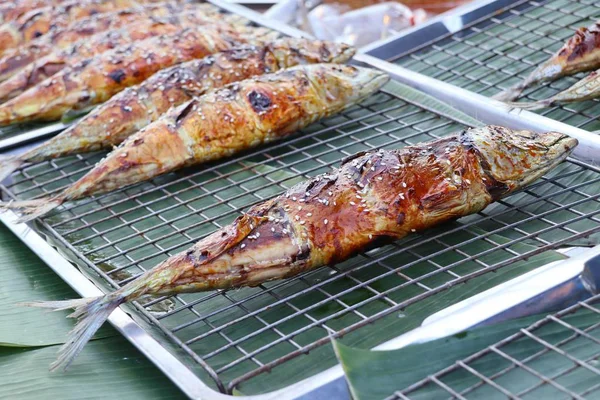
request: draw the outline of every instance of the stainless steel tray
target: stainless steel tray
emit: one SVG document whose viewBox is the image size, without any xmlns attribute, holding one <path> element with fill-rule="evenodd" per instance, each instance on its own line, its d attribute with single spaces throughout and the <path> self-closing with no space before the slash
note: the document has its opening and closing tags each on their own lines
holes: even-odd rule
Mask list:
<svg viewBox="0 0 600 400">
<path fill-rule="evenodd" d="M 475 2 L 442 15 L 426 24 L 404 32 L 397 36 L 370 45 L 361 51 L 406 68 L 489 97 L 522 80 L 534 68 L 560 48 L 578 27 L 586 26 L 600 19 L 600 3 L 593 0 L 502 0 L 492 1 L 485 0 Z M 600 108 L 599 99 L 543 109 L 537 113 L 591 131 L 600 130 L 598 115 Z M 579 74 L 525 91 L 524 98 L 532 101 L 549 97 L 569 87 L 586 74 Z"/>
<path fill-rule="evenodd" d="M 287 281 L 233 291 L 176 296 L 165 302 L 158 298 L 147 304 L 121 309 L 112 314 L 109 321 L 173 380 L 190 398 L 225 398 L 224 393 L 239 388 L 244 394 L 252 382 L 266 382 L 271 389 L 286 377 L 278 376 L 278 367 L 287 363 L 298 363 L 298 371 L 317 366 L 320 373 L 275 391 L 252 389 L 263 394 L 254 398 L 316 397 L 315 389 L 328 387 L 343 391 L 339 368 L 324 369 L 336 363 L 325 346 L 331 337 L 353 334 L 366 338 L 378 333 L 374 345 L 396 346 L 406 342 L 398 324 L 385 332 L 378 326 L 401 310 L 459 284 L 515 262 L 600 232 L 600 227 L 580 229 L 578 221 L 595 219 L 600 212 L 599 194 L 589 191 L 590 185 L 600 181 L 600 170 L 583 160 L 598 160 L 600 147 L 595 135 L 527 112 L 516 116 L 494 107 L 486 99 L 416 74 L 405 74 L 401 68 L 361 54 L 356 60 L 387 71 L 395 78 L 426 89 L 483 121 L 521 128 L 561 130 L 581 139 L 576 157 L 519 195 L 510 197 L 489 210 L 453 225 L 361 255 L 341 265 L 320 269 Z M 336 166 L 341 158 L 362 149 L 384 146 L 399 146 L 444 135 L 465 125 L 460 121 L 403 98 L 401 93 L 384 89 L 360 106 L 313 126 L 294 138 L 197 170 L 189 170 L 103 196 L 73 204 L 31 226 L 13 224 L 14 214 L 2 214 L 0 219 L 83 296 L 94 296 L 118 286 L 232 219 L 247 206 L 282 191 L 288 184 Z M 73 157 L 26 167 L 1 189 L 7 197 L 29 197 L 58 190 L 88 170 L 101 156 L 94 155 Z M 265 26 L 296 36 L 303 33 L 264 18 L 239 5 L 212 1 L 223 8 L 245 16 Z M 548 289 L 580 276 L 582 269 L 566 262 L 550 267 L 571 272 L 571 276 L 549 273 L 544 280 Z M 432 330 L 426 326 L 411 335 L 410 341 L 452 333 L 453 327 L 439 321 Z M 465 254 L 462 244 L 478 242 L 486 246 L 475 254 Z M 537 244 L 524 252 L 513 248 L 526 241 Z M 528 208 L 551 203 L 552 208 L 541 213 Z M 585 175 L 586 181 L 577 185 L 571 184 L 572 178 Z M 526 214 L 525 218 L 511 219 L 515 212 Z M 279 309 L 279 319 L 273 320 L 272 310 Z M 564 233 L 548 240 L 548 232 Z M 487 225 L 485 233 L 478 228 Z"/>
</svg>

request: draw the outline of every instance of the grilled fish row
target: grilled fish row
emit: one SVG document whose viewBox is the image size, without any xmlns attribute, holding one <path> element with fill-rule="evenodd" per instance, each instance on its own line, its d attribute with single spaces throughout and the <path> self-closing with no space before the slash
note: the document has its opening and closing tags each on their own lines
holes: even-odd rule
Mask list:
<svg viewBox="0 0 600 400">
<path fill-rule="evenodd" d="M 263 28 L 221 25 L 215 24 L 211 26 L 193 28 L 169 35 L 164 35 L 132 43 L 84 60 L 70 67 L 65 68 L 49 78 L 0 106 L 0 126 L 21 121 L 60 119 L 65 112 L 104 102 L 125 88 L 139 83 L 161 69 L 183 62 L 196 59 L 246 43 L 261 44 L 277 37 L 279 33 Z"/>
<path fill-rule="evenodd" d="M 18 47 L 5 50 L 4 54 L 0 59 L 0 81 L 4 81 L 32 62 L 53 52 L 62 50 L 81 40 L 100 33 L 113 31 L 133 23 L 142 23 L 152 21 L 156 18 L 167 17 L 180 13 L 185 12 L 195 16 L 216 16 L 221 12 L 218 8 L 208 3 L 198 4 L 199 3 L 181 4 L 171 1 L 172 2 L 148 4 L 118 11 L 94 15 L 74 22 L 65 27 L 56 27 L 50 32 Z"/>
<path fill-rule="evenodd" d="M 109 1 L 99 0 L 72 0 L 74 1 L 65 2 L 55 6 L 49 6 L 36 9 L 26 13 L 14 21 L 10 21 L 0 26 L 0 56 L 5 50 L 19 46 L 45 34 L 52 29 L 67 26 L 74 21 L 97 14 L 133 7 L 145 2 L 151 2 L 151 0 L 113 0 Z"/>
<path fill-rule="evenodd" d="M 409 147 L 402 150 L 377 151 L 360 154 L 342 163 L 340 169 L 316 177 L 294 187 L 278 197 L 253 207 L 229 225 L 204 238 L 188 250 L 173 256 L 116 291 L 100 297 L 40 303 L 31 303 L 27 305 L 59 310 L 76 309 L 69 317 L 80 319 L 50 369 L 67 368 L 94 333 L 119 305 L 147 295 L 165 295 L 253 286 L 272 280 L 288 278 L 305 271 L 342 261 L 382 239 L 397 239 L 447 221 L 480 211 L 492 202 L 527 185 L 564 160 L 576 145 L 576 140 L 557 133 L 538 134 L 490 126 L 466 131 L 432 142 Z M 255 96 L 250 106 L 261 110 L 268 103 Z M 191 116 L 196 110 L 186 105 L 179 111 Z M 180 128 L 173 120 L 172 133 Z"/>
<path fill-rule="evenodd" d="M 61 51 L 53 52 L 23 68 L 15 75 L 0 84 L 0 102 L 8 100 L 17 96 L 27 89 L 34 86 L 68 66 L 73 66 L 77 63 L 105 52 L 138 41 L 162 35 L 171 35 L 181 32 L 185 29 L 215 24 L 231 24 L 233 30 L 238 25 L 242 26 L 247 24 L 248 20 L 233 14 L 216 14 L 207 16 L 202 13 L 192 13 L 188 11 L 158 19 L 154 18 L 144 19 L 125 26 L 120 29 L 97 34 L 87 39 L 76 43 Z"/>
<path fill-rule="evenodd" d="M 115 96 L 70 127 L 47 142 L 21 155 L 0 161 L 0 181 L 26 162 L 37 162 L 73 154 L 108 149 L 118 145 L 129 136 L 157 119 L 170 108 L 181 104 L 216 88 L 254 76 L 275 72 L 295 65 L 319 63 L 343 63 L 349 60 L 354 53 L 354 49 L 344 44 L 292 38 L 283 38 L 264 46 L 250 46 L 246 45 L 222 52 L 199 60 L 195 60 L 168 68 L 157 73 L 139 85 L 127 89 Z"/>
<path fill-rule="evenodd" d="M 160 118 L 131 136 L 84 176 L 62 192 L 53 197 L 3 204 L 4 208 L 19 209 L 23 215 L 22 222 L 45 214 L 65 202 L 108 192 L 152 178 L 181 168 L 216 160 L 259 145 L 283 138 L 319 119 L 338 112 L 362 100 L 383 85 L 389 78 L 386 74 L 376 70 L 331 64 L 316 64 L 289 68 L 278 73 L 260 76 L 229 85 L 225 88 L 213 91 L 184 103 L 170 110 Z"/>
</svg>

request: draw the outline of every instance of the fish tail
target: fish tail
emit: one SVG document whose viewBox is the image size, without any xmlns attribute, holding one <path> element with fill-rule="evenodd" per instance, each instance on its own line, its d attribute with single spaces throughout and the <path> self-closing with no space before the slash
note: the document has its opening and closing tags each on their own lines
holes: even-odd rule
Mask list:
<svg viewBox="0 0 600 400">
<path fill-rule="evenodd" d="M 17 219 L 16 223 L 22 223 L 27 222 L 42 216 L 61 205 L 64 200 L 60 197 L 55 197 L 53 198 L 43 198 L 31 200 L 17 201 L 0 204 L 0 211 L 15 210 L 22 215 Z"/>
<path fill-rule="evenodd" d="M 19 156 L 8 156 L 6 157 L 0 157 L 0 183 L 4 180 L 20 167 L 24 162 Z"/>
<path fill-rule="evenodd" d="M 513 86 L 493 96 L 492 98 L 497 100 L 506 102 L 511 101 L 517 99 L 526 87 L 526 86 L 522 84 L 518 84 L 518 85 Z"/>
<path fill-rule="evenodd" d="M 50 371 L 61 370 L 66 370 L 85 345 L 108 318 L 113 311 L 120 305 L 126 301 L 126 297 L 118 291 L 107 295 L 80 299 L 59 301 L 37 302 L 20 303 L 19 305 L 23 306 L 45 308 L 55 311 L 70 309 L 74 309 L 74 312 L 67 317 L 72 318 L 77 318 L 78 321 L 74 328 L 69 332 L 66 342 L 62 345 L 58 352 L 57 359 L 50 366 Z"/>
<path fill-rule="evenodd" d="M 506 102 L 507 107 L 511 109 L 517 108 L 525 110 L 535 110 L 547 107 L 551 105 L 553 101 L 549 100 L 540 100 L 542 101 L 530 102 Z"/>
</svg>

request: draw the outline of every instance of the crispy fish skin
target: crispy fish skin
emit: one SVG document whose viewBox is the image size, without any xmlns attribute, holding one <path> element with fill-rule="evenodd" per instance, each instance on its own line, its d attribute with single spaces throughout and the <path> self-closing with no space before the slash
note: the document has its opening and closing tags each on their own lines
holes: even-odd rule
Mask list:
<svg viewBox="0 0 600 400">
<path fill-rule="evenodd" d="M 534 110 L 552 106 L 595 99 L 600 97 L 600 69 L 591 73 L 586 77 L 577 82 L 569 88 L 547 99 L 531 102 L 508 102 L 507 104 L 512 107 L 525 109 L 528 110 Z"/>
<path fill-rule="evenodd" d="M 8 22 L 0 26 L 0 56 L 7 49 L 19 46 L 45 34 L 51 29 L 67 26 L 73 21 L 93 15 L 136 6 L 141 2 L 134 0 L 113 0 L 109 1 L 97 0 L 77 0 L 63 3 L 57 6 L 51 6 L 39 8 L 26 13 L 16 20 Z"/>
<path fill-rule="evenodd" d="M 0 180 L 24 162 L 37 162 L 66 155 L 112 148 L 140 129 L 156 120 L 170 108 L 179 105 L 213 89 L 254 76 L 266 74 L 297 65 L 319 63 L 343 63 L 350 59 L 354 53 L 354 49 L 344 44 L 304 39 L 284 38 L 263 46 L 244 46 L 222 52 L 199 60 L 195 60 L 160 71 L 139 85 L 129 88 L 118 94 L 73 125 L 47 142 L 9 161 L 11 170 L 1 167 Z"/>
<path fill-rule="evenodd" d="M 600 67 L 600 20 L 586 28 L 579 28 L 573 37 L 568 40 L 563 47 L 556 52 L 553 56 L 533 71 L 523 82 L 500 93 L 493 98 L 504 101 L 510 101 L 518 98 L 522 91 L 529 87 L 545 82 L 553 81 L 561 77 L 573 75 L 580 72 L 585 72 L 594 70 Z"/>
<path fill-rule="evenodd" d="M 162 35 L 171 35 L 183 31 L 184 29 L 221 23 L 234 25 L 244 25 L 248 23 L 248 19 L 232 14 L 216 14 L 207 16 L 191 14 L 187 10 L 182 13 L 159 19 L 154 18 L 132 23 L 120 29 L 97 34 L 85 40 L 80 41 L 59 52 L 53 52 L 21 69 L 18 73 L 0 84 L 0 101 L 3 102 L 15 97 L 27 89 L 52 76 L 64 68 L 118 47 L 142 40 Z"/>
<path fill-rule="evenodd" d="M 55 309 L 76 309 L 71 317 L 80 319 L 50 369 L 66 369 L 96 330 L 119 305 L 146 295 L 166 295 L 259 285 L 267 281 L 288 278 L 305 271 L 342 261 L 382 240 L 393 240 L 481 210 L 494 201 L 532 182 L 564 160 L 577 144 L 576 140 L 558 133 L 537 134 L 529 131 L 513 131 L 504 127 L 489 126 L 470 130 L 431 142 L 396 150 L 383 150 L 357 154 L 344 162 L 338 170 L 311 179 L 292 188 L 280 196 L 253 207 L 233 222 L 198 242 L 188 250 L 173 256 L 116 291 L 99 297 L 55 302 L 31 303 L 26 305 Z"/>
<path fill-rule="evenodd" d="M 72 66 L 65 68 L 49 78 L 0 106 L 0 125 L 23 121 L 60 119 L 66 111 L 104 102 L 114 95 L 127 87 L 140 83 L 159 70 L 183 62 L 199 58 L 249 42 L 259 43 L 274 38 L 278 33 L 266 29 L 240 26 L 214 25 L 187 29 L 178 33 L 151 38 L 120 47 L 92 58 L 86 59 Z"/>
<path fill-rule="evenodd" d="M 22 220 L 28 220 L 44 214 L 62 203 L 112 191 L 130 185 L 185 167 L 219 159 L 262 144 L 281 139 L 319 119 L 337 112 L 360 101 L 383 85 L 390 77 L 377 70 L 332 64 L 314 64 L 289 68 L 282 71 L 245 80 L 211 92 L 173 108 L 159 119 L 131 136 L 84 176 L 61 193 L 51 198 L 5 204 L 5 208 L 20 209 L 23 214 Z"/>
<path fill-rule="evenodd" d="M 138 7 L 107 13 L 93 15 L 76 21 L 65 27 L 55 28 L 46 34 L 20 46 L 6 50 L 0 60 L 0 81 L 4 81 L 34 61 L 56 51 L 60 51 L 81 40 L 100 33 L 112 31 L 133 23 L 141 23 L 160 17 L 166 17 L 187 11 L 194 15 L 215 16 L 221 13 L 219 9 L 209 3 L 199 4 L 195 3 L 189 4 L 179 4 L 175 2 L 147 4 Z"/>
</svg>

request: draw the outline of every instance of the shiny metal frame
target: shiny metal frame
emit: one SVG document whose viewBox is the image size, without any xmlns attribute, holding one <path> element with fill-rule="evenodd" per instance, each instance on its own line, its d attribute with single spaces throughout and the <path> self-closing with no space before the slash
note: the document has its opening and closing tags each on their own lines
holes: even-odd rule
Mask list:
<svg viewBox="0 0 600 400">
<path fill-rule="evenodd" d="M 575 156 L 584 160 L 600 160 L 600 145 L 595 135 L 527 112 L 519 114 L 510 113 L 493 102 L 482 97 L 384 62 L 370 56 L 358 54 L 355 61 L 381 69 L 389 73 L 396 79 L 423 90 L 488 123 L 499 123 L 515 128 L 525 128 L 539 130 L 558 130 L 578 138 L 581 143 Z M 211 389 L 120 308 L 110 316 L 109 320 L 120 332 L 152 361 L 191 398 L 205 398 L 218 399 L 231 397 Z M 22 224 L 14 224 L 15 215 L 11 213 L 0 214 L 0 220 L 10 229 L 82 296 L 93 296 L 101 294 L 100 290 L 78 269 L 61 254 L 62 250 L 53 246 L 39 233 Z M 447 335 L 485 321 L 496 314 L 471 312 L 476 302 L 496 303 L 496 308 L 483 307 L 483 310 L 503 311 L 502 304 L 492 291 L 455 306 L 450 310 L 472 318 L 464 318 L 465 323 L 459 326 L 448 324 L 448 314 L 438 314 L 430 318 L 421 328 L 381 345 L 376 348 L 396 348 L 404 345 Z M 340 367 L 335 367 L 278 391 L 248 398 L 258 399 L 291 398 L 320 398 L 347 395 Z M 525 300 L 580 276 L 583 271 L 582 261 L 596 255 L 600 250 L 596 248 L 587 251 L 579 257 L 544 267 L 553 271 L 542 278 L 523 275 L 521 284 L 527 286 L 534 280 L 545 284 L 537 290 L 523 290 L 520 299 Z M 266 20 L 260 15 L 238 5 L 216 0 L 211 2 L 231 12 L 242 15 L 262 25 L 292 36 L 305 36 L 304 33 L 273 21 Z M 511 287 L 520 282 L 509 282 L 505 284 Z"/>
</svg>

